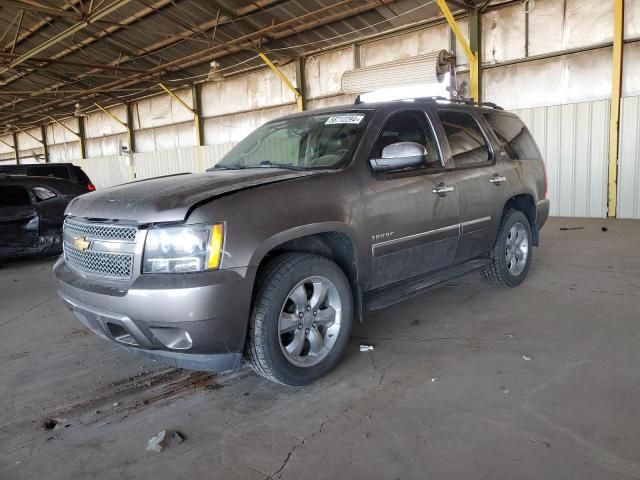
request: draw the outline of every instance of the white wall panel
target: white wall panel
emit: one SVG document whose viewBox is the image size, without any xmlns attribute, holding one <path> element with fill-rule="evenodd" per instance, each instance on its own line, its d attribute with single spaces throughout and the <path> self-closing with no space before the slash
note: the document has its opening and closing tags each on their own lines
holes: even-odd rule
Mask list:
<svg viewBox="0 0 640 480">
<path fill-rule="evenodd" d="M 126 156 L 106 156 L 104 157 L 93 158 L 82 160 L 74 160 L 73 163 L 81 167 L 88 175 L 97 189 L 100 189 L 132 181 L 134 180 L 132 171 L 128 163 L 130 159 Z"/>
<path fill-rule="evenodd" d="M 149 178 L 166 175 L 188 172 L 201 172 L 217 163 L 235 144 L 231 143 L 226 143 L 212 146 L 181 148 L 170 150 L 164 150 L 155 152 L 139 153 L 134 154 L 133 157 L 137 179 Z"/>
<path fill-rule="evenodd" d="M 201 90 L 202 108 L 202 113 L 204 117 L 223 115 L 230 113 L 255 109 L 295 102 L 295 96 L 284 84 L 276 74 L 269 69 L 263 69 L 256 72 L 236 77 L 220 82 L 205 84 Z M 295 85 L 295 64 L 291 63 L 280 67 L 281 72 Z"/>
<path fill-rule="evenodd" d="M 127 129 L 124 126 L 102 111 L 99 111 L 94 113 L 88 114 L 85 118 L 85 130 L 86 138 L 94 138 L 103 136 L 107 136 L 119 133 L 126 133 Z M 117 106 L 115 107 L 111 107 L 107 110 L 122 122 L 126 123 L 126 106 Z"/>
<path fill-rule="evenodd" d="M 270 120 L 292 113 L 296 112 L 296 105 L 287 105 L 284 106 L 231 115 L 204 119 L 204 140 L 206 145 L 213 145 L 223 143 L 237 143 L 258 127 Z"/>
<path fill-rule="evenodd" d="M 8 154 L 12 157 L 16 155 L 12 146 L 13 144 L 13 140 L 12 135 L 4 135 L 0 136 L 0 140 L 2 140 L 0 143 L 0 155 Z"/>
<path fill-rule="evenodd" d="M 545 160 L 548 176 L 548 194 L 551 204 L 551 216 L 606 217 L 607 203 L 607 169 L 609 101 L 600 101 L 520 110 L 516 111 L 533 134 Z"/>
<path fill-rule="evenodd" d="M 86 139 L 86 149 L 88 158 L 114 156 L 122 155 L 122 146 L 128 146 L 128 137 L 126 133 L 122 134 L 93 138 Z"/>
<path fill-rule="evenodd" d="M 450 46 L 450 39 L 448 27 L 445 24 L 422 30 L 416 31 L 366 43 L 360 46 L 360 67 L 366 67 L 379 64 L 441 50 L 449 50 Z M 465 27 L 461 26 L 463 32 L 465 32 Z"/>
<path fill-rule="evenodd" d="M 344 95 L 337 95 L 326 97 L 310 100 L 307 102 L 307 106 L 310 110 L 328 107 L 346 105 L 353 105 L 356 96 L 352 94 L 346 94 Z"/>
<path fill-rule="evenodd" d="M 135 130 L 145 129 L 183 122 L 193 119 L 193 113 L 172 96 L 165 93 L 165 94 L 152 97 L 142 100 L 133 104 L 133 124 Z M 192 106 L 192 93 L 191 89 L 183 89 L 173 92 L 188 105 Z"/>
<path fill-rule="evenodd" d="M 496 63 L 525 57 L 525 12 L 521 5 L 490 11 L 482 17 L 482 22 L 483 38 L 482 42 L 483 48 L 483 62 Z"/>
<path fill-rule="evenodd" d="M 573 103 L 609 98 L 611 90 L 611 47 L 598 50 L 532 62 L 486 69 L 483 76 L 484 100 L 497 103 L 509 110 L 522 108 Z"/>
<path fill-rule="evenodd" d="M 346 71 L 354 68 L 353 55 L 353 50 L 350 46 L 349 48 L 343 49 L 328 53 L 307 58 L 305 62 L 305 75 L 306 81 L 307 97 L 311 98 L 340 93 L 342 74 Z"/>
<path fill-rule="evenodd" d="M 51 162 L 71 162 L 77 160 L 81 158 L 81 150 L 79 141 L 75 141 L 77 142 L 62 143 L 54 145 L 49 145 L 48 149 L 49 151 L 49 158 Z"/>
<path fill-rule="evenodd" d="M 135 144 L 137 152 L 149 152 L 174 149 L 181 147 L 195 146 L 195 136 L 194 123 L 191 121 L 184 123 L 137 131 L 135 133 Z"/>
<path fill-rule="evenodd" d="M 640 219 L 640 96 L 623 98 L 621 109 L 618 184 L 618 217 L 623 218 L 629 218 Z"/>
<path fill-rule="evenodd" d="M 58 123 L 52 123 L 47 125 L 46 132 L 48 145 L 52 145 L 64 143 L 77 142 L 78 140 L 78 136 L 70 131 L 77 132 L 79 131 L 77 118 L 73 117 L 60 121 L 61 125 Z M 64 124 L 67 128 L 62 127 Z"/>
</svg>

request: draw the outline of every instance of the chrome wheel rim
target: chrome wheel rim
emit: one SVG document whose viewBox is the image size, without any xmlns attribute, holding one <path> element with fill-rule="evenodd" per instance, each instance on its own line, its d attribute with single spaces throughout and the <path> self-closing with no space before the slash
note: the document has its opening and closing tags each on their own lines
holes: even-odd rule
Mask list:
<svg viewBox="0 0 640 480">
<path fill-rule="evenodd" d="M 305 279 L 297 284 L 289 293 L 283 304 L 280 315 L 278 329 L 279 342 L 285 358 L 292 364 L 302 367 L 309 367 L 320 363 L 329 354 L 336 342 L 341 325 L 341 301 L 336 286 L 327 278 L 320 276 L 313 276 Z"/>
<path fill-rule="evenodd" d="M 506 243 L 506 264 L 509 271 L 513 276 L 517 276 L 521 274 L 525 268 L 528 260 L 529 248 L 529 240 L 527 231 L 524 225 L 520 222 L 516 222 L 508 231 Z"/>
</svg>

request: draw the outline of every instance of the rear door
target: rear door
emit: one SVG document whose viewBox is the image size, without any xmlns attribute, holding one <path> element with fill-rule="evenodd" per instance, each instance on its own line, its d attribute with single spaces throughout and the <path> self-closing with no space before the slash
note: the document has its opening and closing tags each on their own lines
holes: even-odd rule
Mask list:
<svg viewBox="0 0 640 480">
<path fill-rule="evenodd" d="M 453 262 L 458 242 L 458 203 L 456 194 L 454 173 L 448 171 L 431 122 L 424 110 L 413 107 L 392 110 L 379 110 L 372 124 L 383 125 L 373 136 L 367 135 L 372 145 L 368 160 L 382 158 L 383 150 L 390 145 L 407 142 L 421 145 L 427 151 L 423 164 L 400 170 L 383 173 L 374 172 L 369 162 L 364 162 L 360 171 L 360 182 L 365 210 L 365 219 L 371 257 L 370 275 L 368 289 L 373 289 L 448 266 Z"/>
<path fill-rule="evenodd" d="M 36 208 L 28 191 L 25 187 L 17 185 L 5 185 L 0 185 L 0 257 L 9 257 L 35 253 L 38 241 L 39 221 Z"/>
<path fill-rule="evenodd" d="M 490 141 L 490 133 L 472 108 L 437 107 L 437 114 L 445 140 L 445 148 L 455 169 L 455 177 L 459 204 L 461 237 L 455 263 L 459 263 L 488 251 L 492 248 L 500 221 L 503 207 L 507 199 L 506 178 L 503 162 L 498 157 L 501 152 L 495 151 Z"/>
</svg>

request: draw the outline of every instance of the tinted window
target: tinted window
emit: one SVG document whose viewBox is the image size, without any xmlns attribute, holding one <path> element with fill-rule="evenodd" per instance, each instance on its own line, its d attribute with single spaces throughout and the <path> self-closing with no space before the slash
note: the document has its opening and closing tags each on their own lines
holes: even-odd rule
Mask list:
<svg viewBox="0 0 640 480">
<path fill-rule="evenodd" d="M 37 201 L 40 202 L 53 198 L 57 196 L 54 192 L 44 187 L 33 187 L 32 191 Z"/>
<path fill-rule="evenodd" d="M 70 180 L 69 170 L 67 166 L 45 165 L 39 165 L 37 166 L 31 166 L 27 167 L 27 175 L 34 176 L 49 176 Z"/>
<path fill-rule="evenodd" d="M 75 170 L 78 183 L 86 184 L 90 184 L 92 182 L 91 181 L 84 171 L 79 167 L 75 165 L 74 170 Z"/>
<path fill-rule="evenodd" d="M 484 136 L 478 124 L 472 115 L 463 112 L 453 111 L 439 111 L 438 115 L 444 128 L 445 132 L 456 167 L 466 167 L 487 162 L 491 160 L 490 152 Z"/>
<path fill-rule="evenodd" d="M 27 191 L 24 187 L 11 185 L 0 186 L 0 208 L 5 207 L 11 207 L 31 205 L 31 200 Z"/>
<path fill-rule="evenodd" d="M 493 113 L 485 113 L 484 117 L 490 125 L 510 158 L 523 160 L 540 158 L 540 154 L 534 141 L 530 133 L 522 121 L 517 117 Z"/>
<path fill-rule="evenodd" d="M 405 142 L 417 143 L 425 149 L 426 153 L 424 165 L 420 168 L 441 168 L 442 164 L 438 150 L 435 137 L 423 111 L 412 110 L 395 113 L 388 119 L 373 148 L 371 158 L 384 158 L 383 151 L 386 147 L 396 143 Z"/>
</svg>

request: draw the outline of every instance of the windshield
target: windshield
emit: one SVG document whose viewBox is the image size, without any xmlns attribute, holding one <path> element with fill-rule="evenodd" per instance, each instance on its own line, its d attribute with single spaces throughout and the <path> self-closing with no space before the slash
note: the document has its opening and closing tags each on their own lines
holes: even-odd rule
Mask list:
<svg viewBox="0 0 640 480">
<path fill-rule="evenodd" d="M 335 168 L 349 159 L 353 152 L 364 126 L 365 112 L 346 112 L 344 113 L 327 113 L 282 119 L 267 123 L 253 132 L 233 149 L 212 169 L 270 168 L 285 168 L 298 170 Z"/>
</svg>

